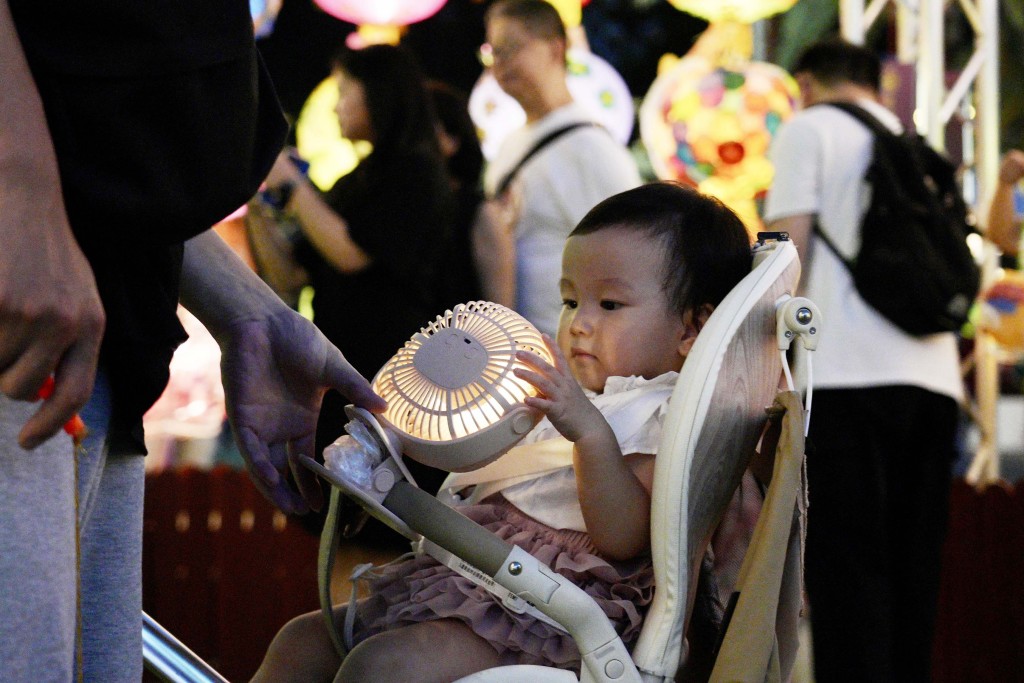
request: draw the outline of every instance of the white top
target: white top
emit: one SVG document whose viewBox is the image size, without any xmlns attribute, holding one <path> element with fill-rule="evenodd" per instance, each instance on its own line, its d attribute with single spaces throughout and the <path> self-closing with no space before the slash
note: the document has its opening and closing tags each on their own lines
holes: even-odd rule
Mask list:
<svg viewBox="0 0 1024 683">
<path fill-rule="evenodd" d="M 649 380 L 639 377 L 608 377 L 603 394 L 586 392 L 610 425 L 619 443 L 622 454 L 656 454 L 669 401 L 679 375 L 675 372 L 669 372 Z M 508 487 L 502 492 L 506 499 L 529 516 L 553 528 L 587 531 L 580 506 L 574 470 L 571 465 L 529 481 Z M 524 444 L 561 436 L 549 420 L 545 418 L 523 439 Z"/>
<path fill-rule="evenodd" d="M 909 336 L 860 298 L 848 270 L 826 245 L 811 238 L 813 256 L 803 276 L 803 294 L 814 301 L 821 310 L 823 321 L 821 336 L 813 361 L 814 385 L 818 388 L 851 388 L 896 385 L 917 386 L 958 400 L 964 395 L 955 336 L 951 332 L 921 337 Z M 770 156 L 777 173 L 766 200 L 765 222 L 795 215 L 817 214 L 822 229 L 845 256 L 852 257 L 859 250 L 860 220 L 870 201 L 870 187 L 863 179 L 871 157 L 873 137 L 869 130 L 849 115 L 834 107 L 816 106 L 800 112 L 782 126 L 771 145 Z M 898 118 L 878 103 L 865 100 L 857 102 L 894 131 L 902 130 Z"/>
<path fill-rule="evenodd" d="M 580 220 L 595 204 L 616 193 L 638 186 L 641 181 L 634 159 L 606 130 L 596 127 L 583 127 L 568 132 L 551 142 L 529 160 L 519 171 L 509 188 L 518 198 L 519 213 L 516 225 L 516 300 L 514 308 L 542 331 L 552 335 L 556 333 L 561 301 L 558 285 L 561 274 L 561 256 L 565 239 Z M 574 122 L 593 121 L 593 116 L 579 104 L 573 103 L 555 110 L 540 120 L 516 130 L 505 139 L 485 174 L 484 183 L 488 196 L 492 196 L 497 185 L 540 138 L 557 129 Z"/>
</svg>

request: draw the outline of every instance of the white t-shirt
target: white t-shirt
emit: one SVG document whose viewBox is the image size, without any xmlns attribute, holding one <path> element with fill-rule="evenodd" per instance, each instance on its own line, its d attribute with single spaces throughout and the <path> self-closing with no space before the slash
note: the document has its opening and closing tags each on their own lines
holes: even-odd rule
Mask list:
<svg viewBox="0 0 1024 683">
<path fill-rule="evenodd" d="M 586 392 L 610 425 L 619 443 L 622 454 L 656 454 L 669 401 L 679 375 L 675 372 L 669 372 L 649 380 L 639 377 L 609 377 L 601 395 Z M 553 528 L 587 531 L 579 502 L 574 468 L 570 465 L 529 481 L 508 487 L 502 492 L 506 499 L 529 516 Z M 558 432 L 546 417 L 524 439 L 524 444 L 559 437 Z"/>
<path fill-rule="evenodd" d="M 508 190 L 518 195 L 519 214 L 516 226 L 516 310 L 544 332 L 555 335 L 561 306 L 558 284 L 561 274 L 561 256 L 565 240 L 582 217 L 598 202 L 616 193 L 638 186 L 641 180 L 633 157 L 605 130 L 591 125 L 567 132 L 551 142 L 535 155 L 519 170 Z M 502 144 L 494 160 L 487 168 L 484 179 L 486 193 L 492 197 L 497 185 L 541 138 L 553 131 L 575 122 L 593 121 L 593 117 L 580 105 L 573 103 L 555 110 L 540 120 L 514 131 Z"/>
<path fill-rule="evenodd" d="M 958 400 L 964 395 L 955 336 L 949 333 L 918 337 L 908 335 L 871 307 L 859 296 L 848 270 L 823 242 L 811 238 L 813 254 L 809 268 L 803 272 L 803 293 L 820 307 L 823 321 L 820 340 L 813 359 L 814 384 L 815 388 L 850 388 L 898 385 L 917 386 Z M 769 150 L 776 174 L 766 200 L 765 222 L 795 215 L 816 214 L 822 229 L 845 256 L 852 257 L 859 250 L 860 220 L 870 201 L 870 187 L 863 179 L 871 157 L 873 137 L 869 130 L 845 112 L 830 106 L 816 106 L 800 112 L 781 127 Z M 895 131 L 902 129 L 897 117 L 879 104 L 866 99 L 857 103 Z"/>
</svg>

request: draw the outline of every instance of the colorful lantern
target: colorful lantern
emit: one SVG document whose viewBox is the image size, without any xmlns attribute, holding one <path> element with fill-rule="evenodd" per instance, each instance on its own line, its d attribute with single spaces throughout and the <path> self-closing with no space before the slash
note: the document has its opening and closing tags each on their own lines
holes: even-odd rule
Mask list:
<svg viewBox="0 0 1024 683">
<path fill-rule="evenodd" d="M 603 59 L 586 50 L 572 48 L 567 51 L 567 85 L 575 101 L 588 109 L 598 122 L 605 126 L 615 138 L 624 144 L 629 140 L 633 128 L 634 110 L 632 97 L 625 82 L 615 69 Z M 526 123 L 526 116 L 519 104 L 502 90 L 492 75 L 485 70 L 470 94 L 469 107 L 470 114 L 480 133 L 482 149 L 486 158 L 492 159 L 506 136 Z"/>
<path fill-rule="evenodd" d="M 777 65 L 750 60 L 753 38 L 750 26 L 733 21 L 724 21 L 712 25 L 704 32 L 689 53 L 680 60 L 663 58 L 659 73 L 641 105 L 639 117 L 641 135 L 654 171 L 661 178 L 686 182 L 723 201 L 739 215 L 752 233 L 762 229 L 756 202 L 768 188 L 773 178 L 773 168 L 766 155 L 769 144 L 779 125 L 793 114 L 799 92 L 795 80 Z"/>
<path fill-rule="evenodd" d="M 796 84 L 788 74 L 777 66 L 762 62 L 752 62 L 730 69 L 713 63 L 702 56 L 686 56 L 655 80 L 640 109 L 640 129 L 655 173 L 661 178 L 683 180 L 721 199 L 738 211 L 740 203 L 751 202 L 768 189 L 773 177 L 773 167 L 766 157 L 768 146 L 779 125 L 793 113 L 797 91 Z M 754 206 L 746 205 L 743 212 L 749 212 Z"/>
</svg>

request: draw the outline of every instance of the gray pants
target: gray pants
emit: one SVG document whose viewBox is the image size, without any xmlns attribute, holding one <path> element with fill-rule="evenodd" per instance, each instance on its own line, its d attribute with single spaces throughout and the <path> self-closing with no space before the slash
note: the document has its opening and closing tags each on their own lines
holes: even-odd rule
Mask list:
<svg viewBox="0 0 1024 683">
<path fill-rule="evenodd" d="M 141 678 L 141 537 L 144 479 L 143 458 L 138 455 L 109 457 L 105 445 L 110 400 L 102 372 L 92 398 L 82 413 L 90 433 L 77 455 L 81 562 L 77 559 L 74 486 L 76 458 L 69 435 L 60 433 L 30 453 L 16 446 L 17 432 L 38 406 L 0 397 L 0 574 L 5 584 L 0 593 L 0 679 L 17 683 L 23 681 L 65 683 L 77 680 L 78 660 L 76 649 L 79 584 L 81 599 L 81 662 L 85 681 L 137 683 Z"/>
</svg>

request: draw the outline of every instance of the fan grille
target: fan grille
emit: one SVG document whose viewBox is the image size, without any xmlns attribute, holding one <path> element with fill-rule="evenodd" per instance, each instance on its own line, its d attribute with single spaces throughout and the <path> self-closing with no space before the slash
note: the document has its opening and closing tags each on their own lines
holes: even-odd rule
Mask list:
<svg viewBox="0 0 1024 683">
<path fill-rule="evenodd" d="M 382 416 L 389 424 L 413 439 L 442 442 L 466 437 L 496 423 L 513 407 L 538 392 L 533 386 L 511 374 L 514 368 L 527 366 L 514 358 L 517 350 L 529 350 L 552 362 L 552 358 L 538 330 L 518 313 L 493 302 L 475 301 L 454 307 L 412 337 L 379 372 L 373 383 L 374 390 L 388 402 L 388 408 Z"/>
</svg>

